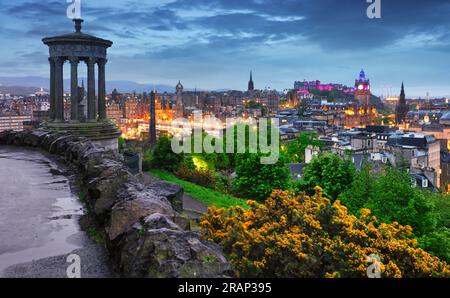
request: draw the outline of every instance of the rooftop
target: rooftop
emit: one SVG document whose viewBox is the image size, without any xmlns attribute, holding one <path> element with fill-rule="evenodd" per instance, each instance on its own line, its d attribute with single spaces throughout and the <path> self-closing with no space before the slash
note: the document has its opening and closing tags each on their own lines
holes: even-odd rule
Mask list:
<svg viewBox="0 0 450 298">
<path fill-rule="evenodd" d="M 392 146 L 401 146 L 405 148 L 410 148 L 414 147 L 421 148 L 425 148 L 429 145 L 436 142 L 436 140 L 434 136 L 430 134 L 416 133 L 398 133 L 390 136 L 387 142 L 387 145 Z"/>
</svg>

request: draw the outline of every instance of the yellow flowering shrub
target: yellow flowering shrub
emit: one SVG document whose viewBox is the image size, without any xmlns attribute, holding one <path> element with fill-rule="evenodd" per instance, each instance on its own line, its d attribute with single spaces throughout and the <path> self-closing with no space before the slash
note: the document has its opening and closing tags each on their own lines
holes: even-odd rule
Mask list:
<svg viewBox="0 0 450 298">
<path fill-rule="evenodd" d="M 321 188 L 316 188 L 316 193 L 313 197 L 302 194 L 297 197 L 287 191 L 274 191 L 263 205 L 249 200 L 250 209 L 246 210 L 240 207 L 233 207 L 227 210 L 211 208 L 201 222 L 203 237 L 221 245 L 235 267 L 237 276 L 242 277 L 322 277 L 330 278 L 341 277 L 367 277 L 367 268 L 373 261 L 368 257 L 374 254 L 380 257 L 379 267 L 382 277 L 396 278 L 405 277 L 450 277 L 449 265 L 419 248 L 416 240 L 411 237 L 412 229 L 408 226 L 402 226 L 397 223 L 387 224 L 379 223 L 367 208 L 362 210 L 359 218 L 347 213 L 347 208 L 338 201 L 333 203 L 323 196 Z"/>
</svg>

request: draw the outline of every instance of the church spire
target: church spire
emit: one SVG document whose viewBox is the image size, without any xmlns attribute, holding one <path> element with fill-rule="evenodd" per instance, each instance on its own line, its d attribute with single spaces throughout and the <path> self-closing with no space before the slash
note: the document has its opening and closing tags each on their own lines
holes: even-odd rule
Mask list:
<svg viewBox="0 0 450 298">
<path fill-rule="evenodd" d="M 248 84 L 248 91 L 253 91 L 254 89 L 254 84 L 253 80 L 252 71 L 250 73 L 250 80 Z"/>
<path fill-rule="evenodd" d="M 409 109 L 408 105 L 407 105 L 405 92 L 404 88 L 404 84 L 402 81 L 401 90 L 401 91 L 398 103 L 396 109 L 396 122 L 399 124 L 405 122 L 407 113 L 408 113 Z"/>
</svg>

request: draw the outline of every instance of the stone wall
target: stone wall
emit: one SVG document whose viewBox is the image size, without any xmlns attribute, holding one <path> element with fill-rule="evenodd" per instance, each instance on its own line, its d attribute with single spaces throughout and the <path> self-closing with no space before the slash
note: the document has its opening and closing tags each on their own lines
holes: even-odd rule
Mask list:
<svg viewBox="0 0 450 298">
<path fill-rule="evenodd" d="M 42 149 L 58 157 L 77 172 L 83 189 L 86 193 L 86 201 L 92 215 L 104 229 L 107 249 L 117 272 L 124 277 L 205 277 L 223 277 L 229 275 L 230 267 L 219 246 L 204 240 L 196 232 L 190 231 L 190 221 L 181 214 L 183 190 L 177 185 L 161 181 L 146 188 L 130 173 L 113 152 L 106 152 L 96 147 L 86 138 L 71 135 L 64 132 L 51 132 L 43 130 L 36 130 L 25 132 L 0 132 L 0 145 L 30 146 Z"/>
</svg>

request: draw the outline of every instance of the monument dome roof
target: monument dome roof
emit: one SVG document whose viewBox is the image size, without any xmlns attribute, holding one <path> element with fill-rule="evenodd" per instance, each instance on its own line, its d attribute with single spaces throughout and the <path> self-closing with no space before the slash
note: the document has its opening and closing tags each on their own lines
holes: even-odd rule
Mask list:
<svg viewBox="0 0 450 298">
<path fill-rule="evenodd" d="M 72 33 L 51 37 L 44 38 L 42 41 L 47 45 L 58 44 L 86 44 L 102 46 L 107 47 L 111 47 L 113 43 L 111 41 L 103 39 L 81 32 L 81 23 L 84 21 L 80 19 L 74 19 L 76 31 Z"/>
</svg>

